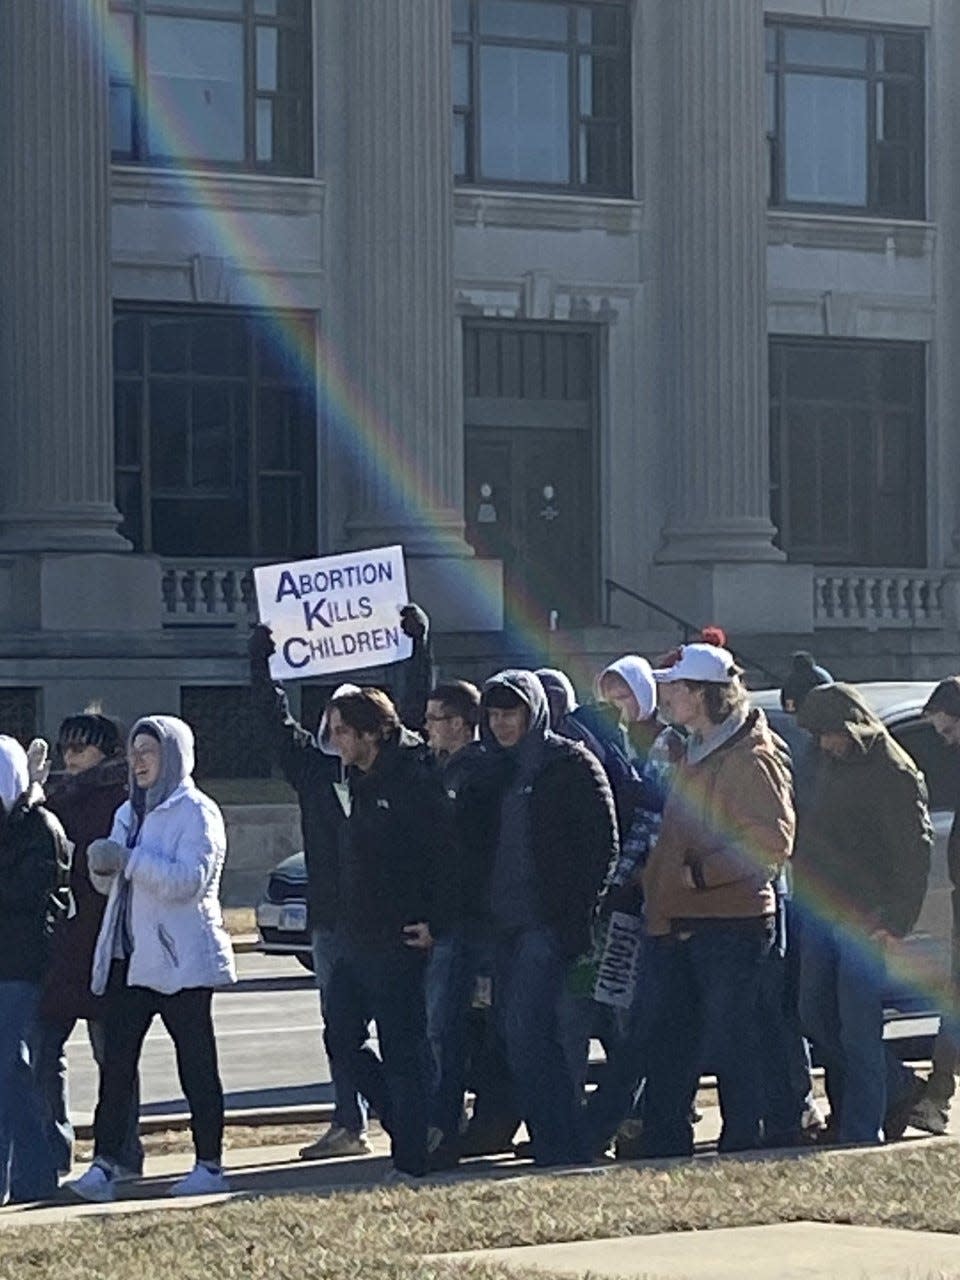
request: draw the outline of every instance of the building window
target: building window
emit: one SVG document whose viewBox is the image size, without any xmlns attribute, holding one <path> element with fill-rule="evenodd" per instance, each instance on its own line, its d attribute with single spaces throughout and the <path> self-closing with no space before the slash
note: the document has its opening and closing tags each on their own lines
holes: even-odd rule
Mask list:
<svg viewBox="0 0 960 1280">
<path fill-rule="evenodd" d="M 453 0 L 454 175 L 461 182 L 543 187 L 621 194 L 630 193 L 630 12 L 627 3 L 602 0 L 586 3 L 557 3 L 550 0 Z"/>
<path fill-rule="evenodd" d="M 262 725 L 251 700 L 250 688 L 243 686 L 184 686 L 181 690 L 181 716 L 193 727 L 197 752 L 195 774 L 199 779 L 265 778 L 271 775 L 270 753 L 263 749 Z"/>
<path fill-rule="evenodd" d="M 766 27 L 767 128 L 770 162 L 770 202 L 773 207 L 862 212 L 900 218 L 923 218 L 925 211 L 925 39 L 922 33 L 777 24 Z"/>
<path fill-rule="evenodd" d="M 148 312 L 120 310 L 114 320 L 116 491 L 124 532 L 139 550 L 169 556 L 192 557 L 215 556 L 284 559 L 315 553 L 316 409 L 312 318 L 287 314 L 178 311 Z"/>
<path fill-rule="evenodd" d="M 25 748 L 37 733 L 38 717 L 39 689 L 30 687 L 0 687 L 0 732 L 18 739 Z"/>
<path fill-rule="evenodd" d="M 310 0 L 111 0 L 110 77 L 110 117 L 113 160 L 170 166 L 193 165 L 265 171 L 293 176 L 311 173 L 312 129 Z"/>
<path fill-rule="evenodd" d="M 923 567 L 926 562 L 925 348 L 920 344 L 907 344 L 775 339 L 771 345 L 771 457 L 772 511 L 781 544 L 791 560 L 820 564 L 889 567 Z"/>
</svg>

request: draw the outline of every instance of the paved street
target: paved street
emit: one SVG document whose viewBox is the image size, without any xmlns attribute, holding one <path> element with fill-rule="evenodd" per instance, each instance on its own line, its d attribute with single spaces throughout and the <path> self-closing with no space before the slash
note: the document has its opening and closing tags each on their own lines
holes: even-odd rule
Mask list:
<svg viewBox="0 0 960 1280">
<path fill-rule="evenodd" d="M 214 1015 L 228 1109 L 323 1102 L 330 1099 L 329 1073 L 322 1043 L 318 1001 L 312 977 L 293 959 L 250 954 L 237 956 L 240 983 L 214 998 Z M 185 1107 L 177 1076 L 171 1041 L 157 1019 L 145 1043 L 142 1061 L 142 1094 L 144 1114 L 182 1113 Z M 73 1118 L 85 1123 L 91 1117 L 96 1091 L 96 1072 L 83 1024 L 79 1024 L 67 1048 Z"/>
</svg>

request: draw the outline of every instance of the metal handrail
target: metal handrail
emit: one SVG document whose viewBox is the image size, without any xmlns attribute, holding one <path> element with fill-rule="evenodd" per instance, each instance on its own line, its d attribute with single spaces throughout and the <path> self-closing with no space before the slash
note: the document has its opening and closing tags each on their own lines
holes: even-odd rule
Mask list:
<svg viewBox="0 0 960 1280">
<path fill-rule="evenodd" d="M 689 643 L 693 635 L 701 633 L 701 626 L 672 612 L 661 605 L 638 592 L 608 577 L 604 582 L 605 592 L 605 621 L 608 626 L 612 625 L 612 601 L 615 594 L 623 594 L 641 604 L 655 613 L 671 621 L 683 630 L 683 643 Z M 782 683 L 782 677 L 738 648 L 737 656 L 743 664 L 767 676 L 778 686 Z"/>
</svg>

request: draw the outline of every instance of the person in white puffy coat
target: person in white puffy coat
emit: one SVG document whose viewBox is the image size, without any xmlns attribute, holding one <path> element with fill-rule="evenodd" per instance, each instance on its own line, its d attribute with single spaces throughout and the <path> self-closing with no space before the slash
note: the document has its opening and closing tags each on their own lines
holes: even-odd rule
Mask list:
<svg viewBox="0 0 960 1280">
<path fill-rule="evenodd" d="M 225 831 L 220 808 L 193 783 L 194 741 L 190 727 L 176 717 L 152 716 L 136 722 L 129 737 L 130 799 L 117 810 L 109 839 L 94 841 L 87 850 L 91 881 L 108 900 L 93 959 L 90 987 L 95 995 L 107 994 L 105 1061 L 94 1125 L 95 1158 L 85 1175 L 66 1186 L 84 1200 L 113 1200 L 124 1139 L 124 1098 L 129 1098 L 144 1038 L 157 1014 L 175 1043 L 179 1076 L 190 1110 L 196 1160 L 194 1170 L 171 1189 L 174 1195 L 202 1194 L 227 1189 L 221 1166 L 224 1107 L 212 1018 L 213 989 L 236 982 L 234 959 L 219 905 L 219 884 L 226 851 Z"/>
</svg>

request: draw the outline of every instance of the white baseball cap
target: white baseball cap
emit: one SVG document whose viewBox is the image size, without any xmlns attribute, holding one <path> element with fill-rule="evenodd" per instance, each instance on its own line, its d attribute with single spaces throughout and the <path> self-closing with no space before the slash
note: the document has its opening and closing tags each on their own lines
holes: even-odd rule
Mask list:
<svg viewBox="0 0 960 1280">
<path fill-rule="evenodd" d="M 653 670 L 653 677 L 659 683 L 669 683 L 684 681 L 729 684 L 740 672 L 733 656 L 727 649 L 704 643 L 693 643 L 681 647 L 679 659 L 674 666 Z"/>
</svg>

